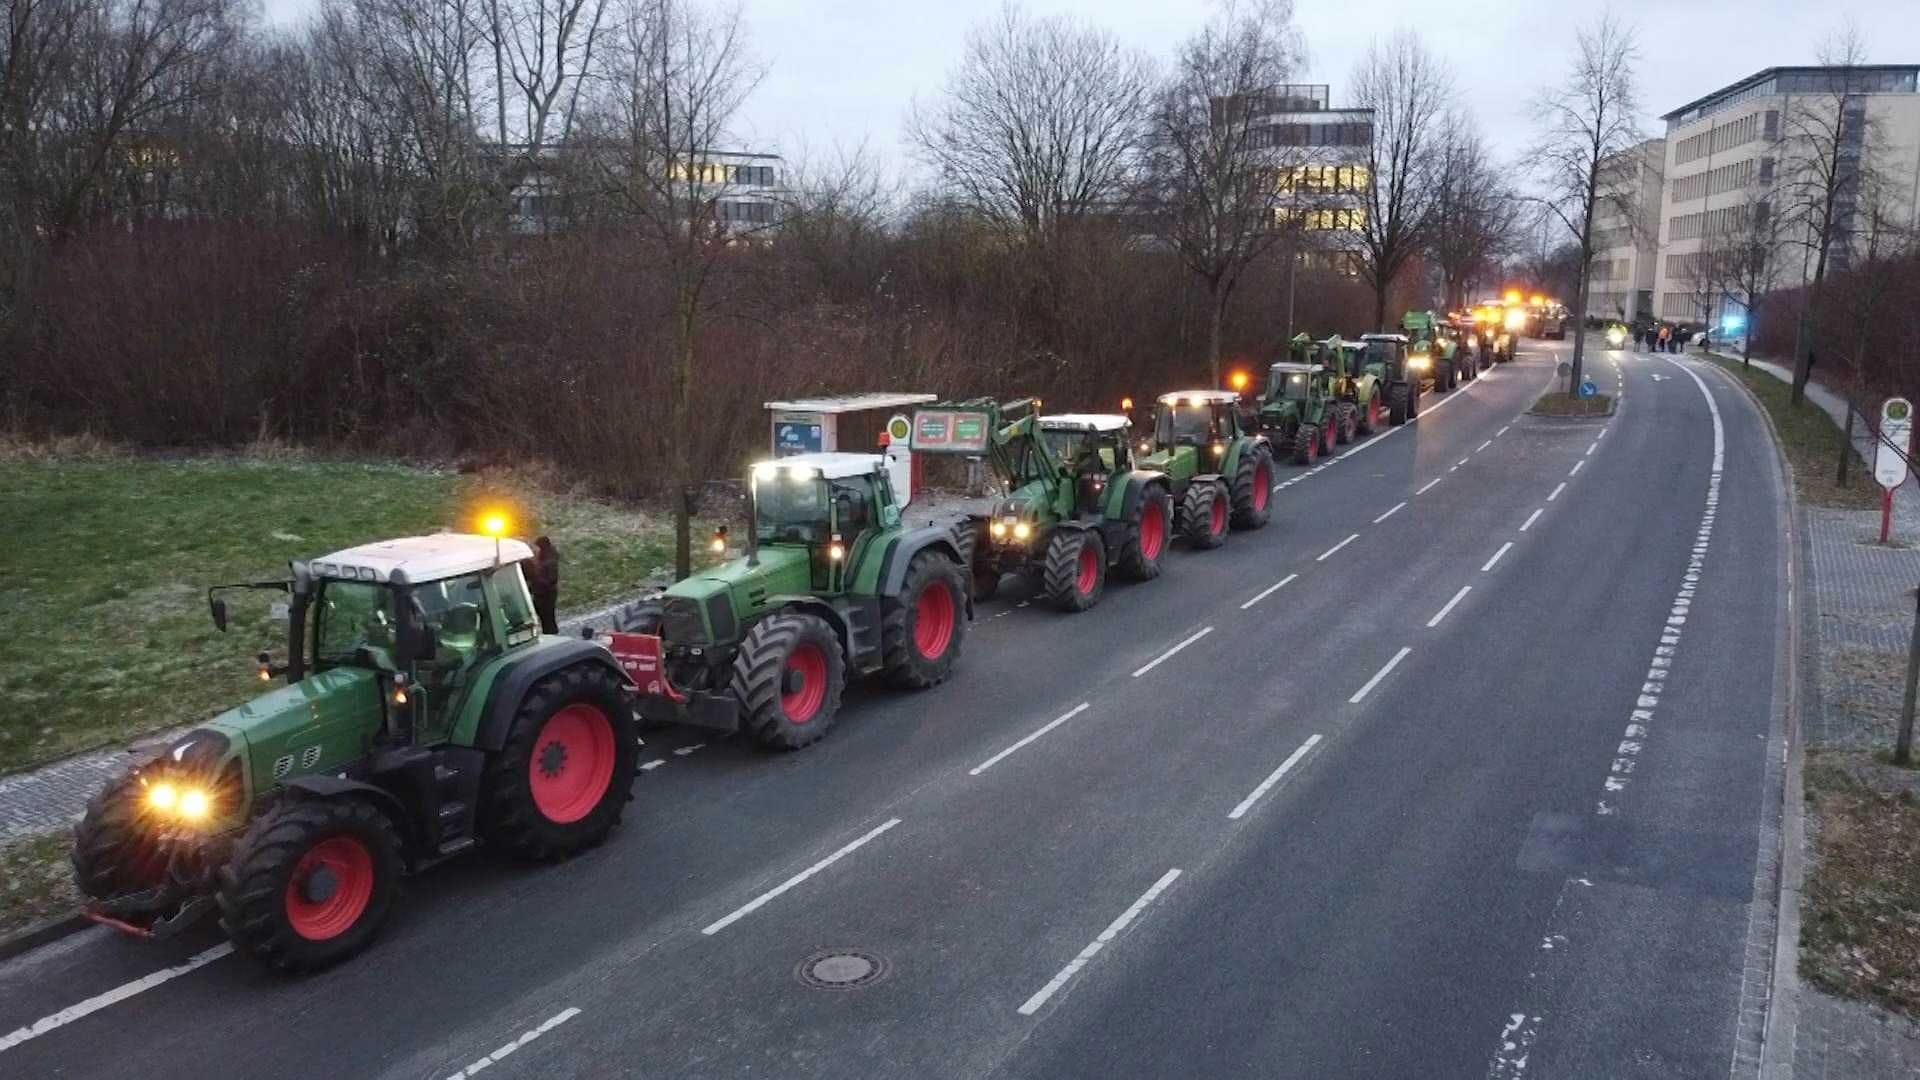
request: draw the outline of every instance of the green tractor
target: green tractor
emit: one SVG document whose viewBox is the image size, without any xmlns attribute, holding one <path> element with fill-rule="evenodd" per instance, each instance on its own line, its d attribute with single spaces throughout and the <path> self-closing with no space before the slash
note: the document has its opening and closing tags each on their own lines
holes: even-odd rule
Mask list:
<svg viewBox="0 0 1920 1080">
<path fill-rule="evenodd" d="M 1163 394 L 1156 401 L 1152 438 L 1142 443 L 1136 467 L 1165 475 L 1176 507 L 1176 528 L 1197 549 L 1211 549 L 1223 543 L 1230 527 L 1246 530 L 1262 528 L 1269 522 L 1274 457 L 1271 441 L 1242 422 L 1239 393 L 1229 390 L 1192 390 Z"/>
<path fill-rule="evenodd" d="M 972 612 L 963 547 L 950 527 L 907 527 L 902 512 L 912 493 L 905 460 L 889 455 L 828 452 L 797 455 L 755 464 L 747 486 L 749 527 L 746 555 L 679 581 L 610 636 L 612 650 L 640 688 L 639 713 L 647 723 L 679 723 L 729 734 L 745 729 L 761 746 L 792 751 L 824 737 L 836 718 L 849 676 L 877 674 L 896 687 L 922 690 L 944 681 L 958 659 Z M 719 551 L 727 545 L 724 525 L 712 541 Z"/>
<path fill-rule="evenodd" d="M 1446 321 L 1432 311 L 1409 311 L 1403 317 L 1403 326 L 1410 340 L 1410 362 L 1421 370 L 1422 382 L 1441 394 L 1455 389 L 1460 382 L 1472 380 L 1478 372 L 1478 364 L 1470 349 L 1463 347 Z M 1418 362 L 1424 357 L 1424 367 Z"/>
<path fill-rule="evenodd" d="M 1130 425 L 1125 416 L 1097 414 L 1038 415 L 1032 399 L 1002 404 L 989 398 L 922 406 L 914 416 L 913 452 L 984 457 L 1005 492 L 988 514 L 969 518 L 958 531 L 970 553 L 975 598 L 991 599 L 1005 574 L 1018 573 L 1034 579 L 1051 603 L 1067 612 L 1083 611 L 1100 602 L 1110 569 L 1133 581 L 1158 577 L 1172 538 L 1173 507 L 1166 478 L 1135 466 Z"/>
<path fill-rule="evenodd" d="M 1270 365 L 1264 386 L 1254 400 L 1253 424 L 1277 447 L 1290 448 L 1295 464 L 1313 465 L 1322 454 L 1331 454 L 1336 444 L 1350 442 L 1356 435 L 1359 413 L 1339 396 L 1340 369 L 1344 359 L 1337 337 L 1317 344 L 1301 333 L 1291 343 L 1291 359 Z"/>
<path fill-rule="evenodd" d="M 76 830 L 72 863 L 91 918 L 141 937 L 166 937 L 215 911 L 237 950 L 274 969 L 313 970 L 338 961 L 367 946 L 391 908 L 399 879 L 483 843 L 535 861 L 565 857 L 606 839 L 630 798 L 637 752 L 630 683 L 608 649 L 591 641 L 541 634 L 520 565 L 533 555 L 519 540 L 443 533 L 369 544 L 292 566 L 286 580 L 216 587 L 208 592 L 212 620 L 226 630 L 228 589 L 282 592 L 287 625 L 286 660 L 259 654 L 261 682 L 283 677 L 286 684 L 191 729 L 94 796 Z"/>
<path fill-rule="evenodd" d="M 1431 367 L 1430 355 L 1409 353 L 1408 337 L 1398 334 L 1364 334 L 1361 339 L 1360 370 L 1375 379 L 1378 386 L 1384 387 L 1389 425 L 1398 426 L 1418 417 L 1422 378 Z"/>
</svg>

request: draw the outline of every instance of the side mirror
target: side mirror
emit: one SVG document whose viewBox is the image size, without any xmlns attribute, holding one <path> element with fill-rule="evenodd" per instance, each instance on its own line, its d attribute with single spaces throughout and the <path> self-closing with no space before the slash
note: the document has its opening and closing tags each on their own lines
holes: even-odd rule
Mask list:
<svg viewBox="0 0 1920 1080">
<path fill-rule="evenodd" d="M 438 649 L 438 637 L 434 628 L 414 622 L 402 627 L 397 640 L 399 659 L 403 662 L 413 662 L 430 661 L 436 656 Z"/>
<path fill-rule="evenodd" d="M 228 610 L 225 601 L 220 598 L 212 598 L 209 603 L 211 618 L 218 631 L 225 633 L 228 628 Z"/>
</svg>

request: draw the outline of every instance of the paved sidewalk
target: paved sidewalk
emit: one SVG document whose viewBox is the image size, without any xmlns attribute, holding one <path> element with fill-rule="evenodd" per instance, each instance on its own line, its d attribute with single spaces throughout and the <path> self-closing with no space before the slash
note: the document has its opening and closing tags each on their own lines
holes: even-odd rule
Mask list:
<svg viewBox="0 0 1920 1080">
<path fill-rule="evenodd" d="M 1904 661 L 1914 618 L 1912 590 L 1920 581 L 1920 482 L 1912 478 L 1896 492 L 1893 534 L 1905 547 L 1879 545 L 1879 512 L 1800 507 L 1809 559 L 1809 586 L 1815 617 L 1812 707 L 1802 717 L 1801 736 L 1808 751 L 1860 751 L 1890 747 L 1903 688 Z M 1876 1005 L 1835 997 L 1800 983 L 1792 1054 L 1794 1080 L 1881 1080 L 1893 1077 L 1920 1077 L 1920 1026 Z M 1844 425 L 1845 403 L 1840 395 L 1815 381 L 1807 386 L 1807 399 Z M 1856 418 L 1854 443 L 1864 462 L 1871 462 L 1874 438 Z M 1781 364 L 1755 359 L 1752 366 L 1788 383 L 1792 373 Z M 1859 482 L 1872 483 L 1870 472 L 1863 465 Z M 1810 831 L 1819 824 L 1809 815 Z"/>
</svg>

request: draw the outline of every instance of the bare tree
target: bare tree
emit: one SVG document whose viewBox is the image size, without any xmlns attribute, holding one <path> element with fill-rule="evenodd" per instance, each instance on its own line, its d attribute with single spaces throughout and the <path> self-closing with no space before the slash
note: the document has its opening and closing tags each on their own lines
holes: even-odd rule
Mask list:
<svg viewBox="0 0 1920 1080">
<path fill-rule="evenodd" d="M 1780 207 L 1787 220 L 1787 235 L 1806 251 L 1813 265 L 1795 337 L 1792 402 L 1799 403 L 1812 366 L 1811 334 L 1823 297 L 1823 284 L 1831 264 L 1849 258 L 1864 190 L 1877 184 L 1883 171 L 1884 139 L 1865 95 L 1876 88 L 1880 74 L 1865 68 L 1868 48 L 1858 28 L 1849 23 L 1823 43 L 1818 57 L 1822 65 L 1836 70 L 1821 74 L 1826 86 L 1814 92 L 1790 97 L 1781 120 L 1782 137 Z"/>
<path fill-rule="evenodd" d="M 1594 219 L 1606 200 L 1632 197 L 1605 182 L 1605 169 L 1640 141 L 1635 70 L 1638 54 L 1635 32 L 1609 12 L 1576 33 L 1577 54 L 1562 85 L 1541 90 L 1534 102 L 1541 129 L 1528 155 L 1534 163 L 1542 195 L 1538 200 L 1545 213 L 1565 227 L 1577 243 L 1578 274 L 1574 348 L 1569 386 L 1578 387 L 1582 378 L 1587 310 L 1594 249 Z"/>
<path fill-rule="evenodd" d="M 1209 309 L 1207 359 L 1212 385 L 1220 385 L 1221 328 L 1226 306 L 1247 267 L 1275 244 L 1298 220 L 1282 221 L 1283 201 L 1291 211 L 1307 188 L 1318 188 L 1304 172 L 1305 149 L 1281 145 L 1276 126 L 1260 121 L 1285 104 L 1274 97 L 1298 64 L 1302 45 L 1293 26 L 1291 0 L 1227 0 L 1214 20 L 1181 47 L 1174 71 L 1161 88 L 1151 115 L 1144 188 L 1158 232 L 1207 290 Z"/>
<path fill-rule="evenodd" d="M 1774 211 L 1762 188 L 1749 191 L 1747 201 L 1722 225 L 1706 235 L 1703 247 L 1684 279 L 1701 300 L 1702 310 L 1709 310 L 1718 302 L 1728 302 L 1741 308 L 1748 332 L 1743 337 L 1742 360 L 1749 359 L 1753 331 L 1770 294 L 1778 287 L 1784 242 L 1782 217 Z"/>
<path fill-rule="evenodd" d="M 606 97 L 593 142 L 598 173 L 618 216 L 635 224 L 659 256 L 673 296 L 673 350 L 669 418 L 675 451 L 670 465 L 675 496 L 676 576 L 691 573 L 691 520 L 702 482 L 712 464 L 693 456 L 693 389 L 708 288 L 726 256 L 733 237 L 721 207 L 737 190 L 733 165 L 717 160 L 737 113 L 763 75 L 748 53 L 739 7 L 709 9 L 675 0 L 629 0 L 615 14 L 616 44 L 607 50 Z"/>
<path fill-rule="evenodd" d="M 1373 110 L 1373 132 L 1368 154 L 1369 183 L 1363 186 L 1364 215 L 1359 232 L 1362 246 L 1360 263 L 1361 277 L 1374 290 L 1376 328 L 1387 328 L 1387 297 L 1396 279 L 1423 247 L 1438 190 L 1435 146 L 1440 120 L 1453 100 L 1453 76 L 1444 61 L 1429 51 L 1415 31 L 1402 29 L 1382 43 L 1373 42 L 1353 73 L 1356 104 Z"/>
<path fill-rule="evenodd" d="M 1467 305 L 1469 288 L 1482 277 L 1496 272 L 1499 259 L 1512 248 L 1519 215 L 1519 203 L 1508 187 L 1471 115 L 1455 110 L 1447 115 L 1442 128 L 1440 156 L 1428 249 L 1442 279 L 1445 305 L 1453 310 Z"/>
<path fill-rule="evenodd" d="M 496 140 L 501 152 L 499 186 L 502 197 L 536 166 L 536 160 L 555 144 L 567 142 L 605 23 L 607 0 L 485 0 L 486 37 L 492 56 Z M 517 140 L 524 149 L 520 154 L 507 151 Z"/>
</svg>

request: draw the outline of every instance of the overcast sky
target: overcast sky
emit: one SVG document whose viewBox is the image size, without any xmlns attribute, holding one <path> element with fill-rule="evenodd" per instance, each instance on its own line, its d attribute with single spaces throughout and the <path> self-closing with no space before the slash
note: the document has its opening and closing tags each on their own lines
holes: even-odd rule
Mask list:
<svg viewBox="0 0 1920 1080">
<path fill-rule="evenodd" d="M 934 95 L 960 54 L 966 31 L 999 9 L 1001 0 L 743 0 L 753 48 L 768 72 L 739 125 L 739 149 L 819 154 L 865 141 L 892 168 L 911 168 L 910 154 L 901 141 L 902 120 L 913 97 Z M 1301 82 L 1330 83 L 1334 106 L 1349 104 L 1350 72 L 1371 38 L 1410 25 L 1454 65 L 1460 95 L 1504 155 L 1517 155 L 1529 138 L 1528 97 L 1540 86 L 1558 78 L 1572 47 L 1573 19 L 1592 18 L 1597 6 L 1469 0 L 1442 6 L 1405 0 L 1297 0 L 1296 18 L 1310 53 Z M 1849 15 L 1858 22 L 1880 63 L 1919 63 L 1914 0 L 1846 0 L 1830 4 L 1800 0 L 1626 0 L 1614 9 L 1639 29 L 1643 55 L 1640 84 L 1648 134 L 1663 133 L 1656 116 L 1767 66 L 1815 63 L 1819 41 Z M 1213 10 L 1205 0 L 1031 0 L 1022 6 L 1037 14 L 1068 12 L 1097 23 L 1162 62 Z M 270 21 L 296 25 L 319 0 L 264 0 Z"/>
</svg>

